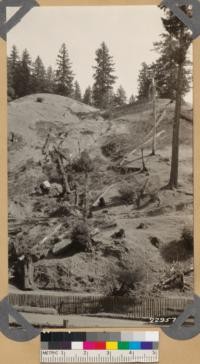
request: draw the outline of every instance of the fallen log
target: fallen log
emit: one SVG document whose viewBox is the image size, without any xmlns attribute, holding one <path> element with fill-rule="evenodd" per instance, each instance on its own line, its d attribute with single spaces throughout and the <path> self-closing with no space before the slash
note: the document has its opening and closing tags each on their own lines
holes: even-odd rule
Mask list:
<svg viewBox="0 0 200 364">
<path fill-rule="evenodd" d="M 117 223 L 113 223 L 115 222 L 111 223 L 103 224 L 101 226 L 101 229 L 106 229 L 113 228 L 117 227 Z"/>
<path fill-rule="evenodd" d="M 126 161 L 128 157 L 134 154 L 146 144 L 150 142 L 151 140 L 151 135 L 153 132 L 153 127 L 152 130 L 148 133 L 146 137 L 146 141 L 145 141 L 140 145 L 132 151 L 125 156 L 120 163 L 121 166 L 125 161 Z M 158 127 L 161 122 L 162 121 L 166 114 L 167 108 L 172 102 L 170 101 L 165 107 L 165 108 L 161 114 L 158 118 L 156 122 L 156 127 Z M 166 132 L 163 130 L 156 134 L 157 138 L 158 137 L 162 135 L 162 134 Z"/>
<path fill-rule="evenodd" d="M 54 308 L 42 307 L 26 306 L 21 306 L 15 305 L 14 307 L 18 312 L 33 313 L 40 314 L 55 315 L 57 314 L 57 310 Z"/>
<path fill-rule="evenodd" d="M 182 119 L 188 121 L 192 123 L 193 121 L 193 117 L 189 115 L 182 112 L 180 115 Z"/>
<path fill-rule="evenodd" d="M 40 242 L 35 245 L 32 249 L 37 247 L 38 246 L 42 245 L 48 240 L 51 238 L 52 238 L 52 236 L 58 232 L 62 226 L 62 224 L 58 224 L 60 225 L 57 225 L 55 229 L 50 233 L 43 238 Z"/>
</svg>

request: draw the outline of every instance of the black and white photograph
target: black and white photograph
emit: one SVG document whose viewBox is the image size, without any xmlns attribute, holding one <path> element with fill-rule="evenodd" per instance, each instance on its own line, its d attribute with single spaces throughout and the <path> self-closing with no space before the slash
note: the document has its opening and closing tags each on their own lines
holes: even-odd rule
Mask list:
<svg viewBox="0 0 200 364">
<path fill-rule="evenodd" d="M 8 182 L 9 198 L 8 221 L 9 301 L 34 327 L 129 327 L 147 325 L 170 325 L 193 298 L 194 285 L 193 246 L 193 63 L 191 31 L 171 11 L 163 6 L 147 5 L 117 6 L 86 6 L 34 7 L 9 33 L 7 39 L 8 156 Z M 15 9 L 7 7 L 7 18 L 11 17 Z M 181 9 L 190 15 L 190 6 L 184 5 Z"/>
</svg>

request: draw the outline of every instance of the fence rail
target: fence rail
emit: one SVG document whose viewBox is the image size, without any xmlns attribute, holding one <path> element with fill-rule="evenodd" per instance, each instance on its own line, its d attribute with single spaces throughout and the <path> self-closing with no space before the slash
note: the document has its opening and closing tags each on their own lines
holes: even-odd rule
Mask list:
<svg viewBox="0 0 200 364">
<path fill-rule="evenodd" d="M 14 306 L 26 306 L 33 307 L 34 312 L 34 307 L 49 308 L 55 308 L 60 315 L 75 314 L 84 314 L 111 313 L 120 314 L 135 319 L 139 319 L 153 317 L 175 317 L 179 315 L 192 300 L 193 299 L 177 298 L 145 298 L 139 303 L 135 303 L 135 298 L 127 297 L 113 297 L 91 296 L 64 296 L 29 294 L 9 294 L 9 302 Z"/>
</svg>

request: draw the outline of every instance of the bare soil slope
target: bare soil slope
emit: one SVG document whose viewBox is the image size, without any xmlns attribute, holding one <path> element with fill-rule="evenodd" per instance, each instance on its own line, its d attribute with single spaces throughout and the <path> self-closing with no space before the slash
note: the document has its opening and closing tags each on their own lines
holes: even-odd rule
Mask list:
<svg viewBox="0 0 200 364">
<path fill-rule="evenodd" d="M 163 295 L 191 295 L 193 275 L 187 273 L 185 279 L 187 287 L 184 292 L 175 286 L 167 288 L 168 292 L 164 291 L 160 282 L 166 281 L 174 271 L 189 272 L 192 262 L 192 251 L 181 254 L 172 248 L 169 260 L 164 253 L 164 248 L 172 241 L 181 242 L 181 236 L 184 226 L 192 223 L 193 203 L 192 178 L 192 111 L 190 105 L 184 104 L 182 112 L 180 140 L 180 188 L 176 191 L 161 189 L 168 183 L 170 168 L 171 146 L 174 105 L 167 100 L 158 100 L 157 151 L 155 156 L 151 156 L 153 122 L 152 103 L 137 104 L 114 110 L 109 116 L 92 107 L 58 95 L 41 94 L 24 97 L 9 104 L 9 223 L 10 241 L 14 241 L 22 255 L 24 247 L 30 251 L 36 244 L 39 251 L 37 260 L 34 264 L 36 288 L 95 294 L 109 294 L 113 288 L 120 290 L 120 276 L 128 272 L 134 275 L 135 283 L 131 288 L 136 294 Z M 49 149 L 58 144 L 71 161 L 86 149 L 90 155 L 95 167 L 89 175 L 89 199 L 94 208 L 93 214 L 87 222 L 93 237 L 93 248 L 91 252 L 75 251 L 70 247 L 70 234 L 73 227 L 81 218 L 81 214 L 73 215 L 66 207 L 66 201 L 62 198 L 35 194 L 35 187 L 41 182 L 50 178 L 44 167 L 44 157 L 41 152 L 48 134 L 50 133 Z M 135 191 L 144 184 L 148 177 L 146 196 L 138 209 L 134 201 L 130 204 L 121 199 L 120 190 L 124 184 L 130 184 Z M 80 184 L 80 190 L 84 188 L 84 175 L 75 171 L 71 178 Z M 60 255 L 53 255 L 52 251 L 56 243 L 63 244 L 64 249 Z M 148 172 L 141 171 L 141 148 L 144 148 L 144 159 Z M 105 205 L 102 209 L 98 205 L 98 198 L 103 194 Z M 122 228 L 125 234 L 120 239 L 112 236 Z M 56 233 L 42 242 L 44 238 L 56 229 Z M 185 246 L 179 245 L 179 250 L 184 251 Z M 43 98 L 42 102 L 37 102 L 38 98 Z M 62 204 L 62 210 L 57 211 Z"/>
</svg>

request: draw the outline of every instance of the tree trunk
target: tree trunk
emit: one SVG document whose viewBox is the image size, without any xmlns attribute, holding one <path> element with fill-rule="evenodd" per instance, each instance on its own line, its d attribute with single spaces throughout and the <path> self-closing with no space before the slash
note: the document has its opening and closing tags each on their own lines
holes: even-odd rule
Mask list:
<svg viewBox="0 0 200 364">
<path fill-rule="evenodd" d="M 171 168 L 170 175 L 170 179 L 168 185 L 169 189 L 177 188 L 178 186 L 178 175 L 179 153 L 179 140 L 180 118 L 181 111 L 182 93 L 182 89 L 183 67 L 183 63 L 180 63 L 178 67 L 177 84 L 176 96 L 175 111 L 173 127 L 172 148 Z"/>
<path fill-rule="evenodd" d="M 71 192 L 68 181 L 68 177 L 66 173 L 65 172 L 63 164 L 60 156 L 58 152 L 57 155 L 57 159 L 60 171 L 62 175 L 63 181 L 63 185 L 64 193 L 66 193 L 70 194 Z"/>
<path fill-rule="evenodd" d="M 145 172 L 147 172 L 148 171 L 145 164 L 144 157 L 143 148 L 141 148 L 142 158 L 142 170 L 140 171 Z"/>
<path fill-rule="evenodd" d="M 48 153 L 49 143 L 50 141 L 51 131 L 49 131 L 46 138 L 44 145 L 42 149 L 42 153 L 43 155 L 47 155 Z"/>
<path fill-rule="evenodd" d="M 34 268 L 33 263 L 31 257 L 25 257 L 24 262 L 24 289 L 26 290 L 30 290 L 34 289 L 34 277 L 33 279 L 34 272 Z"/>
<path fill-rule="evenodd" d="M 152 82 L 153 86 L 153 116 L 154 122 L 153 131 L 152 148 L 152 155 L 155 155 L 156 153 L 156 123 L 157 119 L 156 104 L 156 94 L 155 81 L 153 78 Z"/>
<path fill-rule="evenodd" d="M 85 189 L 84 196 L 83 211 L 83 216 L 85 221 L 87 221 L 88 209 L 88 174 L 89 173 L 85 172 Z"/>
</svg>

